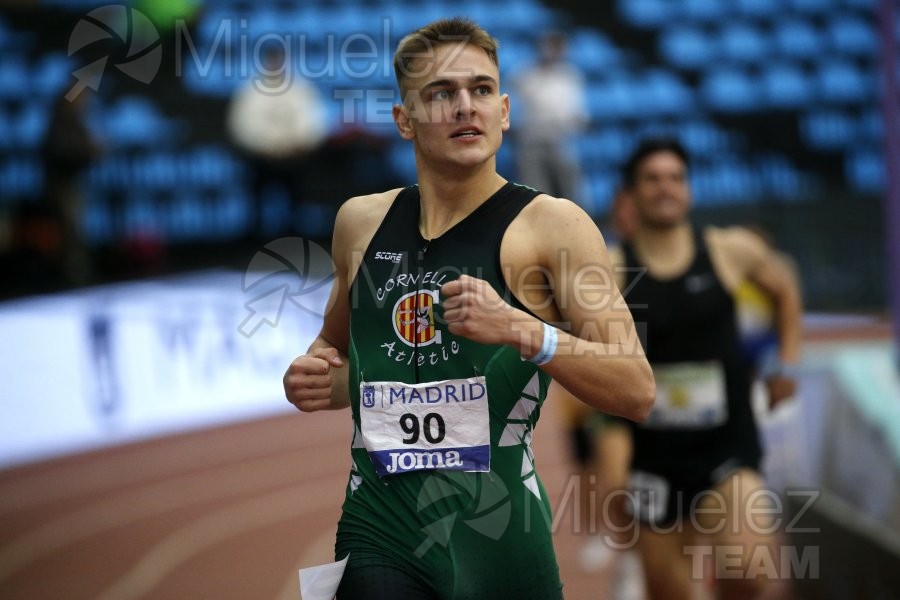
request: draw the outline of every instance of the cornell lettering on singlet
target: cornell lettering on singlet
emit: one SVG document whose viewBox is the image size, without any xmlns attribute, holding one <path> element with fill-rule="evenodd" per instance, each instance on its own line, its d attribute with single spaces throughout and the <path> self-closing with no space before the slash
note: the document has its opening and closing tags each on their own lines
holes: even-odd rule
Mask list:
<svg viewBox="0 0 900 600">
<path fill-rule="evenodd" d="M 441 469 L 475 472 L 486 472 L 490 470 L 490 440 L 488 399 L 485 377 L 478 377 L 413 384 L 394 382 L 361 382 L 360 387 L 360 418 L 363 441 L 378 475 L 385 476 L 414 471 Z"/>
</svg>

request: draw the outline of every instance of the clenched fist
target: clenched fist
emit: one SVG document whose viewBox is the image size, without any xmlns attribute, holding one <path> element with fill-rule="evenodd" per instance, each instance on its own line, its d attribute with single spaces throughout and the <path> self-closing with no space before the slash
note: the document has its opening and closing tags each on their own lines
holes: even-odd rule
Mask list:
<svg viewBox="0 0 900 600">
<path fill-rule="evenodd" d="M 313 350 L 308 354 L 297 357 L 289 366 L 283 378 L 283 383 L 287 399 L 300 410 L 306 412 L 312 412 L 324 409 L 332 408 L 333 369 L 344 365 L 337 349 L 329 347 Z"/>
<path fill-rule="evenodd" d="M 480 343 L 489 344 L 499 344 L 510 343 L 515 339 L 512 329 L 512 323 L 518 311 L 502 299 L 488 282 L 466 275 L 462 275 L 457 279 L 441 286 L 441 292 L 445 299 L 442 303 L 444 310 L 444 318 L 450 332 Z"/>
</svg>

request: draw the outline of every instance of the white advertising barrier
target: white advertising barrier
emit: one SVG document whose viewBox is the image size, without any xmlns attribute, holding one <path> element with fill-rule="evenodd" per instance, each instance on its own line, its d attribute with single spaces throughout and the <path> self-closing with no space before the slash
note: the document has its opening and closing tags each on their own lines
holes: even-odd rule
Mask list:
<svg viewBox="0 0 900 600">
<path fill-rule="evenodd" d="M 196 427 L 293 410 L 284 398 L 282 376 L 291 359 L 304 352 L 318 333 L 330 286 L 330 275 L 310 287 L 295 275 L 227 272 L 207 272 L 166 280 L 115 285 L 0 304 L 0 458 L 0 467 Z"/>
</svg>

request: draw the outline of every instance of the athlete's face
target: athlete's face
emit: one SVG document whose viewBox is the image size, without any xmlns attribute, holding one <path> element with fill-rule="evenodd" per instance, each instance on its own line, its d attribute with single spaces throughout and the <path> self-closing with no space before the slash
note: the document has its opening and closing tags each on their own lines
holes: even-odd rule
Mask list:
<svg viewBox="0 0 900 600">
<path fill-rule="evenodd" d="M 632 191 L 632 198 L 641 224 L 651 227 L 668 227 L 678 225 L 686 219 L 691 203 L 691 196 L 688 182 L 686 165 L 677 154 L 667 151 L 660 151 L 646 157 L 638 166 Z"/>
<path fill-rule="evenodd" d="M 414 142 L 419 160 L 437 164 L 450 164 L 463 167 L 477 166 L 494 157 L 502 142 L 502 132 L 509 128 L 509 98 L 499 90 L 499 70 L 482 48 L 466 44 L 454 43 L 437 46 L 428 56 L 413 60 L 410 76 L 406 80 L 407 91 L 403 105 L 394 108 L 394 117 L 402 137 Z"/>
</svg>

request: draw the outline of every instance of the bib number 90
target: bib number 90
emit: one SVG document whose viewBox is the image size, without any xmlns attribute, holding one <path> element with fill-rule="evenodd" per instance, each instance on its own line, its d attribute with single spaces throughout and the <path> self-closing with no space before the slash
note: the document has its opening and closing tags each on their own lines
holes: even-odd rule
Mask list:
<svg viewBox="0 0 900 600">
<path fill-rule="evenodd" d="M 410 436 L 402 440 L 404 444 L 414 444 L 418 442 L 421 434 L 429 443 L 436 444 L 441 442 L 444 438 L 446 434 L 446 429 L 445 422 L 439 413 L 427 413 L 422 419 L 421 425 L 417 416 L 411 413 L 405 413 L 400 417 L 399 422 L 401 429 Z"/>
</svg>

